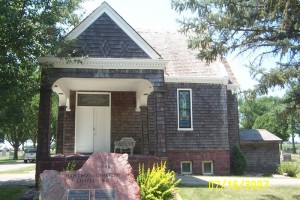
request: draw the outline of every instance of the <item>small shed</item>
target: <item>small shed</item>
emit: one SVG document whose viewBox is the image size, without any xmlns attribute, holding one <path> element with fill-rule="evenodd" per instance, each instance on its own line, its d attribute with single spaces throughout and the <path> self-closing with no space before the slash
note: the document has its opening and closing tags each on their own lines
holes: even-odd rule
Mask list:
<svg viewBox="0 0 300 200">
<path fill-rule="evenodd" d="M 240 149 L 244 152 L 248 165 L 248 173 L 277 173 L 277 167 L 280 162 L 280 152 L 279 145 L 282 140 L 278 137 L 268 131 L 264 129 L 240 129 Z"/>
</svg>

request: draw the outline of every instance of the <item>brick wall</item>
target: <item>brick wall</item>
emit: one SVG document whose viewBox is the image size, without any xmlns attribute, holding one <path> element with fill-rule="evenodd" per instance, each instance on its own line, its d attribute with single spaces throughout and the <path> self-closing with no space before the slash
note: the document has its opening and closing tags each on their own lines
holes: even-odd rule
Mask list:
<svg viewBox="0 0 300 200">
<path fill-rule="evenodd" d="M 166 86 L 167 90 L 166 99 L 166 123 L 167 145 L 167 151 L 188 151 L 211 150 L 229 150 L 227 116 L 227 98 L 226 87 L 222 85 L 207 84 L 167 83 Z M 177 88 L 186 89 L 192 89 L 193 131 L 178 131 L 177 94 Z"/>
<path fill-rule="evenodd" d="M 48 160 L 44 160 L 37 163 L 37 168 L 38 170 L 36 176 L 36 180 L 39 180 L 39 174 L 43 172 L 45 170 L 52 170 L 63 171 L 67 166 L 69 162 L 75 161 L 76 165 L 75 170 L 77 170 L 81 168 L 89 157 L 90 156 L 82 156 L 84 155 L 79 156 L 73 155 L 74 156 L 62 157 L 53 157 Z M 144 164 L 145 168 L 145 169 L 152 168 L 154 163 L 158 163 L 159 164 L 163 161 L 164 161 L 168 160 L 164 157 L 149 156 L 135 155 L 128 155 L 128 160 L 133 169 L 133 171 L 136 178 L 138 174 L 139 163 L 140 164 Z"/>
<path fill-rule="evenodd" d="M 280 162 L 280 154 L 279 145 L 277 142 L 271 143 L 266 143 L 250 142 L 246 143 L 241 141 L 240 146 L 241 150 L 243 151 L 248 164 L 248 172 L 263 173 L 276 173 L 277 171 L 277 166 Z"/>
<path fill-rule="evenodd" d="M 213 161 L 214 174 L 217 175 L 229 175 L 230 173 L 230 153 L 227 149 L 227 151 L 207 151 L 191 152 L 193 151 L 179 152 L 173 151 L 167 153 L 167 156 L 169 164 L 175 172 L 180 173 L 181 173 L 181 161 L 191 161 L 192 163 L 192 170 L 193 174 L 202 174 L 202 161 Z"/>
</svg>

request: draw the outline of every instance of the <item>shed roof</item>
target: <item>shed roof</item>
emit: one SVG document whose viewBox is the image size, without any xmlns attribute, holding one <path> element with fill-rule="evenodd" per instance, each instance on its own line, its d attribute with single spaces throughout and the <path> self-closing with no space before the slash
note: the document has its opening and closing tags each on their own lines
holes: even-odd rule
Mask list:
<svg viewBox="0 0 300 200">
<path fill-rule="evenodd" d="M 240 141 L 243 142 L 243 141 L 248 142 L 250 141 L 255 142 L 278 142 L 282 141 L 281 139 L 270 132 L 264 129 L 241 129 L 240 132 Z"/>
</svg>

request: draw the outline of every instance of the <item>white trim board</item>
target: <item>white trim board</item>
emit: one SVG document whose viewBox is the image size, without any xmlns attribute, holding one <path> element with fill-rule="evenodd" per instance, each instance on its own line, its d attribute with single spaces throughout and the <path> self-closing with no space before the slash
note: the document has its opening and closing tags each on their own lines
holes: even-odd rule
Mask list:
<svg viewBox="0 0 300 200">
<path fill-rule="evenodd" d="M 96 58 L 72 58 L 73 61 L 70 62 L 65 59 L 61 59 L 56 57 L 42 57 L 38 59 L 40 63 L 45 63 L 52 64 L 54 68 L 75 68 L 98 69 L 143 69 L 160 70 L 164 70 L 169 61 L 168 60 L 156 59 L 124 59 Z"/>
</svg>

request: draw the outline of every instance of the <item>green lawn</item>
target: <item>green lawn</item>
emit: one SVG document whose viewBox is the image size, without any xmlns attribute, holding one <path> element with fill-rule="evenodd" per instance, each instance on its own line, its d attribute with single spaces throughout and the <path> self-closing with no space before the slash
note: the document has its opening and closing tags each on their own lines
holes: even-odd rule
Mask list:
<svg viewBox="0 0 300 200">
<path fill-rule="evenodd" d="M 288 144 L 284 143 L 283 145 L 282 143 L 282 150 L 287 153 L 291 153 L 292 151 L 291 152 L 292 146 L 292 144 Z M 299 152 L 300 150 L 300 144 L 295 144 L 296 149 L 298 149 L 297 152 Z"/>
<path fill-rule="evenodd" d="M 30 172 L 35 170 L 36 166 L 35 165 L 31 165 L 33 166 L 23 167 L 19 169 L 14 169 L 1 172 L 0 173 L 1 174 L 26 174 Z"/>
<path fill-rule="evenodd" d="M 0 199 L 7 200 L 12 200 L 17 199 L 23 195 L 28 189 L 28 187 L 24 186 L 0 186 Z"/>
<path fill-rule="evenodd" d="M 0 158 L 0 164 L 3 163 L 16 162 L 19 160 L 14 160 L 11 158 L 6 157 L 4 158 Z"/>
<path fill-rule="evenodd" d="M 227 188 L 223 189 L 215 189 L 211 190 L 206 187 L 179 187 L 179 194 L 183 200 L 240 200 L 296 200 L 300 199 L 300 191 L 299 187 L 275 186 L 277 187 L 269 187 L 265 189 L 257 190 L 245 190 L 247 189 L 236 190 Z"/>
</svg>

